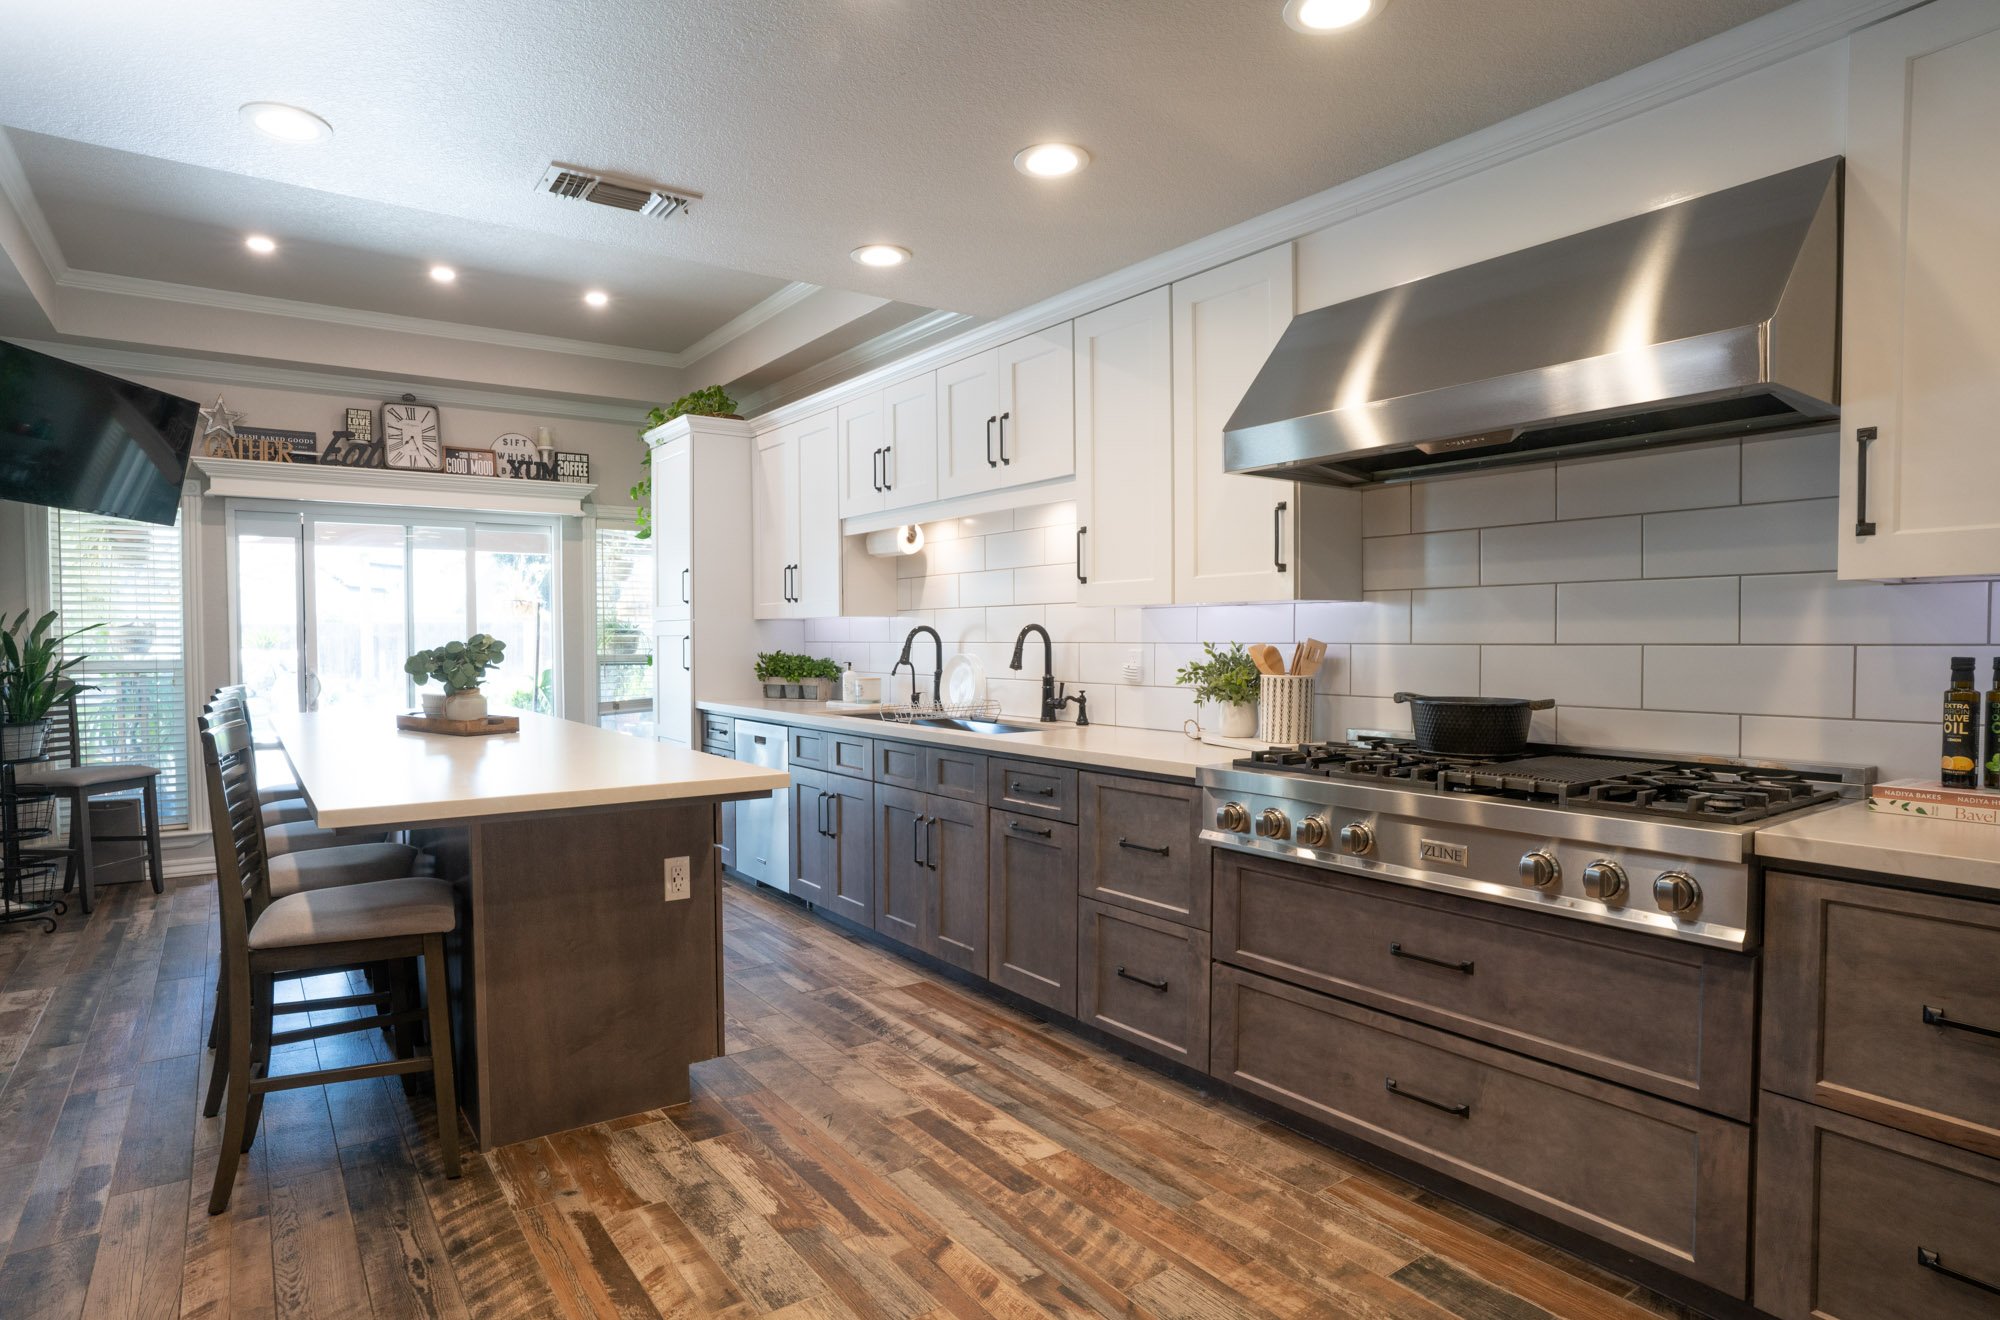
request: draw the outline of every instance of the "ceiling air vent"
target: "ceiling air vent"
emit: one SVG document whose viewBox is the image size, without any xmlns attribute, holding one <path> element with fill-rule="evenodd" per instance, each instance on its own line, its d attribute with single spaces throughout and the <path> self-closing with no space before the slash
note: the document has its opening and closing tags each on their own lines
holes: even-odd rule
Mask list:
<svg viewBox="0 0 2000 1320">
<path fill-rule="evenodd" d="M 620 179 L 559 163 L 552 163 L 538 182 L 536 189 L 561 197 L 585 201 L 624 211 L 660 218 L 669 218 L 688 208 L 701 194 L 688 191 L 669 191 L 662 187 Z"/>
</svg>

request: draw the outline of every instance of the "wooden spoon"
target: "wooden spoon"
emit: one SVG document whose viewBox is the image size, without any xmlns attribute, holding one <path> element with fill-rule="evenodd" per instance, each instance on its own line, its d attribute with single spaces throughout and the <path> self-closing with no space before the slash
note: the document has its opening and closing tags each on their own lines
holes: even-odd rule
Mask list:
<svg viewBox="0 0 2000 1320">
<path fill-rule="evenodd" d="M 1285 672 L 1282 659 L 1274 646 L 1267 644 L 1255 644 L 1248 648 L 1248 652 L 1260 674 L 1281 675 Z"/>
</svg>

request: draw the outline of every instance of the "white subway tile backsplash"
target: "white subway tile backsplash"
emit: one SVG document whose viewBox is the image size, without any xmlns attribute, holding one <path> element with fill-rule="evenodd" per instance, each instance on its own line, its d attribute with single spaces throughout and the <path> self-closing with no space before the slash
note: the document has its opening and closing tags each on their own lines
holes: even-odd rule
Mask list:
<svg viewBox="0 0 2000 1320">
<path fill-rule="evenodd" d="M 1118 615 L 1124 612 L 1105 608 L 1053 603 L 1046 606 L 1045 625 L 1053 636 L 1079 643 L 1091 642 L 1108 643 L 1119 640 Z"/>
<path fill-rule="evenodd" d="M 1723 574 L 1804 572 L 1834 568 L 1839 501 L 1827 499 L 1647 515 L 1644 519 L 1644 577 L 1684 577 Z"/>
<path fill-rule="evenodd" d="M 1102 698 L 1097 691 L 1092 693 L 1092 704 L 1115 693 L 1116 723 L 1122 726 L 1181 731 L 1186 720 L 1196 717 L 1195 703 L 1190 690 L 1173 687 L 1127 687 L 1102 689 Z"/>
<path fill-rule="evenodd" d="M 990 535 L 985 542 L 985 567 L 990 570 L 1006 569 L 1043 564 L 1046 560 L 1047 530 L 1041 528 Z"/>
<path fill-rule="evenodd" d="M 1351 647 L 1351 668 L 1348 685 L 1354 695 L 1388 697 L 1401 690 L 1436 695 L 1477 695 L 1480 683 L 1480 652 L 1477 646 L 1433 645 L 1386 646 L 1358 645 Z"/>
<path fill-rule="evenodd" d="M 1407 591 L 1366 592 L 1360 601 L 1328 602 L 1301 602 L 1294 607 L 1295 633 L 1299 639 L 1311 638 L 1331 643 L 1348 642 L 1388 644 L 1409 642 L 1411 638 L 1411 594 Z"/>
<path fill-rule="evenodd" d="M 1374 591 L 1436 586 L 1474 586 L 1479 580 L 1479 532 L 1475 530 L 1365 539 L 1362 544 L 1362 584 L 1365 590 Z"/>
<path fill-rule="evenodd" d="M 1064 501 L 1013 511 L 1013 526 L 1017 529 L 1073 524 L 1077 521 L 1075 503 Z"/>
<path fill-rule="evenodd" d="M 1989 593 L 1987 584 L 1968 582 L 1910 583 L 1896 584 L 1839 580 L 1831 573 L 1744 577 L 1742 581 L 1742 641 L 1749 642 L 1920 644 L 1976 643 L 1988 634 Z"/>
<path fill-rule="evenodd" d="M 1408 737 L 1412 731 L 1412 718 L 1409 707 L 1386 698 L 1363 696 L 1322 696 L 1316 698 L 1316 732 L 1325 737 L 1344 738 L 1351 732 L 1385 733 Z"/>
<path fill-rule="evenodd" d="M 1648 646 L 1644 654 L 1643 704 L 1650 709 L 1847 718 L 1854 713 L 1854 656 L 1852 648 L 1835 646 Z"/>
<path fill-rule="evenodd" d="M 911 609 L 928 610 L 955 608 L 959 603 L 959 578 L 955 573 L 912 579 L 915 590 L 910 603 Z"/>
<path fill-rule="evenodd" d="M 955 574 L 982 570 L 985 566 L 984 553 L 987 538 L 973 537 L 934 542 L 929 540 L 919 555 L 908 557 L 912 560 L 921 559 L 924 573 L 931 575 Z"/>
<path fill-rule="evenodd" d="M 1557 730 L 1560 741 L 1574 746 L 1629 751 L 1694 755 L 1737 756 L 1740 743 L 1740 716 L 1734 715 L 1644 710 L 1607 709 L 1565 705 L 1558 708 Z"/>
<path fill-rule="evenodd" d="M 1225 643 L 1229 642 L 1282 644 L 1294 641 L 1294 608 L 1290 603 L 1200 606 L 1197 641 Z"/>
<path fill-rule="evenodd" d="M 1430 480 L 1411 487 L 1411 531 L 1419 533 L 1501 525 L 1545 522 L 1555 517 L 1555 470 L 1552 466 L 1511 469 L 1465 477 Z"/>
<path fill-rule="evenodd" d="M 1642 647 L 1637 646 L 1501 645 L 1482 647 L 1480 658 L 1480 695 L 1534 698 L 1546 697 L 1583 706 L 1632 709 L 1641 706 Z"/>
<path fill-rule="evenodd" d="M 1078 585 L 1072 565 L 1044 565 L 1038 567 L 1013 569 L 1015 602 L 1026 604 L 1070 603 L 1076 601 Z"/>
<path fill-rule="evenodd" d="M 1007 568 L 989 571 L 963 574 L 959 578 L 959 605 L 963 607 L 979 607 L 1015 604 L 1015 574 Z"/>
<path fill-rule="evenodd" d="M 1566 460 L 1557 466 L 1557 518 L 1564 519 L 1596 517 L 1737 504 L 1740 490 L 1740 445 L 1733 441 L 1715 445 L 1672 448 L 1603 458 Z"/>
<path fill-rule="evenodd" d="M 1131 611 L 1137 616 L 1136 630 L 1121 629 L 1118 639 L 1153 643 L 1193 643 L 1200 637 L 1198 607 L 1190 606 L 1173 607 L 1160 607 Z"/>
<path fill-rule="evenodd" d="M 1412 529 L 1412 487 L 1407 484 L 1369 488 L 1363 491 L 1360 500 L 1363 537 L 1373 537 L 1408 534 Z"/>
<path fill-rule="evenodd" d="M 980 537 L 1012 532 L 1016 525 L 1014 510 L 1004 510 L 996 512 L 965 516 L 953 521 L 957 535 L 962 538 Z"/>
<path fill-rule="evenodd" d="M 1627 579 L 1641 577 L 1641 518 L 1634 516 L 1490 528 L 1482 531 L 1480 543 L 1480 580 L 1482 584 L 1533 583 Z"/>
<path fill-rule="evenodd" d="M 1051 564 L 1062 564 L 1074 568 L 1077 557 L 1077 529 L 1072 525 L 1058 525 L 1041 529 L 1044 537 L 1043 562 Z"/>
<path fill-rule="evenodd" d="M 1747 504 L 1779 501 L 1837 497 L 1839 476 L 1838 433 L 1830 431 L 1747 440 L 1742 443 L 1742 501 Z"/>
<path fill-rule="evenodd" d="M 1557 589 L 1557 641 L 1561 643 L 1726 643 L 1738 640 L 1738 579 L 1731 577 L 1561 584 Z"/>
<path fill-rule="evenodd" d="M 1877 766 L 1880 779 L 1917 777 L 1935 780 L 1939 773 L 1940 737 L 1935 723 L 1897 723 L 1856 720 L 1785 718 L 1745 715 L 1742 720 L 1742 756 L 1757 759 L 1828 762 Z"/>
<path fill-rule="evenodd" d="M 1978 687 L 1983 691 L 1992 683 L 1992 646 L 1863 646 L 1856 649 L 1855 718 L 1873 720 L 1935 722 L 1940 716 L 1941 696 L 1950 679 L 1950 660 L 1956 656 L 1972 655 L 1978 663 L 1975 672 Z"/>
<path fill-rule="evenodd" d="M 1995 582 L 1992 586 L 1989 607 L 1990 631 L 1989 640 L 1996 644 L 2000 644 L 2000 582 Z"/>
<path fill-rule="evenodd" d="M 1412 595 L 1412 641 L 1416 643 L 1534 643 L 1555 641 L 1555 585 L 1489 586 L 1414 591 Z"/>
</svg>

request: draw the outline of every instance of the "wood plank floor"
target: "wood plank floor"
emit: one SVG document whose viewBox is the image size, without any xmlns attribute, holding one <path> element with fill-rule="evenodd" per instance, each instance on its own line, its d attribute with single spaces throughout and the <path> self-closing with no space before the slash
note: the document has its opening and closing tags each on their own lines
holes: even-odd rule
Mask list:
<svg viewBox="0 0 2000 1320">
<path fill-rule="evenodd" d="M 90 1316 L 873 1317 L 1410 1317 L 1414 1320 L 1674 1316 L 1674 1306 L 1550 1248 L 836 933 L 784 903 L 730 885 L 726 903 L 728 1056 L 697 1067 L 693 1103 L 470 1157 L 457 1183 L 437 1172 L 432 1107 L 389 1079 L 274 1094 L 227 1215 L 204 1213 L 220 1125 L 197 1114 L 208 1057 L 202 1046 L 213 979 L 213 888 L 185 880 L 159 898 L 137 885 L 109 890 L 93 918 L 69 917 L 58 934 L 0 933 L 0 1317 Z M 373 1032 L 291 1046 L 277 1068 L 349 1062 L 382 1050 Z"/>
</svg>

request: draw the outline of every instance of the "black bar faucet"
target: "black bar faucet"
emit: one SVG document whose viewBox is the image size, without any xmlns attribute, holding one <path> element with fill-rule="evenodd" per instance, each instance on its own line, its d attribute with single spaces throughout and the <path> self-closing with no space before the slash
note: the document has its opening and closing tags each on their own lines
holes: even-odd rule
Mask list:
<svg viewBox="0 0 2000 1320">
<path fill-rule="evenodd" d="M 928 634 L 934 642 L 936 658 L 932 679 L 931 700 L 933 709 L 941 705 L 942 639 L 935 629 L 927 625 L 917 625 L 906 637 L 897 665 L 910 664 L 914 689 L 917 671 L 911 656 L 912 645 L 919 634 Z M 892 666 L 892 675 L 896 666 Z"/>
<path fill-rule="evenodd" d="M 1042 625 L 1032 623 L 1022 628 L 1018 635 L 1009 668 L 1019 672 L 1023 667 L 1023 651 L 1030 632 L 1040 634 L 1044 649 L 1044 673 L 1042 677 L 1041 710 L 1041 722 L 1055 723 L 1061 711 L 1072 702 L 1078 706 L 1077 724 L 1088 726 L 1086 697 L 1082 694 L 1072 697 L 1063 696 L 1065 688 L 1053 679 L 1052 641 L 1048 632 Z"/>
</svg>

